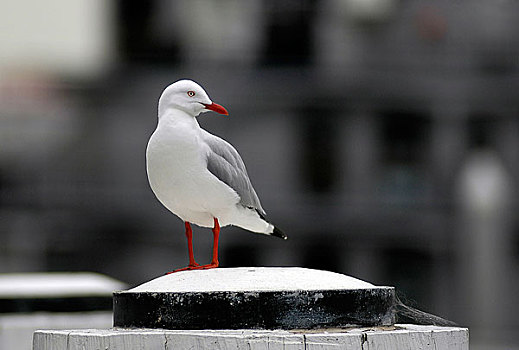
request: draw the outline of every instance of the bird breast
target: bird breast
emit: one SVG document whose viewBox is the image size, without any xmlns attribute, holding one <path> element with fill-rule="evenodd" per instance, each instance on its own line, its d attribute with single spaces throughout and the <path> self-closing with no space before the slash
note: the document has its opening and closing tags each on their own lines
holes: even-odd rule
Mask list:
<svg viewBox="0 0 519 350">
<path fill-rule="evenodd" d="M 207 170 L 207 145 L 201 139 L 201 129 L 176 127 L 169 125 L 160 125 L 151 136 L 146 153 L 148 178 L 152 189 L 159 201 L 172 212 L 184 219 L 190 219 L 187 213 L 198 212 L 207 212 L 217 216 L 218 209 L 234 206 L 239 200 L 237 194 Z"/>
</svg>

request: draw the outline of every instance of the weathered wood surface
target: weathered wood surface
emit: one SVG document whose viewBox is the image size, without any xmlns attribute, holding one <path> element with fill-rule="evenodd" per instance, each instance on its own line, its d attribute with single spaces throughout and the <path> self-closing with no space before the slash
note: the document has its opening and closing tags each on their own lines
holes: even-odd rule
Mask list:
<svg viewBox="0 0 519 350">
<path fill-rule="evenodd" d="M 127 349 L 162 349 L 166 350 L 181 349 L 249 349 L 253 350 L 298 349 L 315 350 L 340 349 L 350 350 L 397 349 L 446 350 L 469 350 L 468 329 L 464 328 L 408 325 L 397 325 L 392 327 L 357 328 L 346 330 L 285 331 L 279 330 L 270 331 L 264 330 L 200 330 L 196 331 L 184 330 L 130 329 L 81 330 L 37 331 L 34 336 L 33 350 L 81 350 L 108 349 L 112 350 Z"/>
</svg>

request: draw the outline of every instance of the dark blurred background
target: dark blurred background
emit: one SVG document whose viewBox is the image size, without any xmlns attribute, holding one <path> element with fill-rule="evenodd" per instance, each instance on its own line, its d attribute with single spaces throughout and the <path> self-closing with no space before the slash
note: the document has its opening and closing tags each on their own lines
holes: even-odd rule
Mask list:
<svg viewBox="0 0 519 350">
<path fill-rule="evenodd" d="M 0 10 L 0 272 L 49 271 L 97 271 L 136 285 L 188 263 L 183 223 L 159 204 L 148 186 L 145 168 L 145 146 L 155 127 L 158 96 L 168 84 L 186 77 L 201 83 L 213 100 L 229 109 L 230 118 L 207 113 L 198 119 L 203 127 L 231 142 L 240 152 L 270 218 L 290 236 L 288 241 L 249 233 L 237 228 L 225 228 L 221 237 L 220 266 L 301 266 L 345 273 L 381 285 L 395 285 L 411 305 L 450 319 L 471 328 L 471 342 L 474 349 L 511 349 L 519 344 L 519 229 L 517 191 L 519 168 L 519 2 L 513 0 L 431 1 L 409 0 L 325 0 L 113 1 L 95 0 L 34 2 L 25 0 L 2 2 Z M 210 261 L 211 230 L 195 228 L 195 254 L 200 264 Z"/>
</svg>

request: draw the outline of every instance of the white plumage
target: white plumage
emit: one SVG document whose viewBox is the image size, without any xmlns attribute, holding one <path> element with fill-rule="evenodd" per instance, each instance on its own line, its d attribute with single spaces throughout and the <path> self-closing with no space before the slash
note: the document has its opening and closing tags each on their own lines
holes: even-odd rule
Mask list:
<svg viewBox="0 0 519 350">
<path fill-rule="evenodd" d="M 158 124 L 148 143 L 146 154 L 148 179 L 152 189 L 159 201 L 173 213 L 186 222 L 186 233 L 190 244 L 189 222 L 204 227 L 235 225 L 254 232 L 273 235 L 286 239 L 285 235 L 265 218 L 265 213 L 247 174 L 245 166 L 238 152 L 226 141 L 202 129 L 199 125 L 196 118 L 201 112 L 214 111 L 221 114 L 228 114 L 224 107 L 212 102 L 202 87 L 190 80 L 181 80 L 170 85 L 166 88 L 159 99 Z M 190 265 L 192 259 L 190 246 Z M 217 236 L 214 243 L 217 245 Z"/>
</svg>

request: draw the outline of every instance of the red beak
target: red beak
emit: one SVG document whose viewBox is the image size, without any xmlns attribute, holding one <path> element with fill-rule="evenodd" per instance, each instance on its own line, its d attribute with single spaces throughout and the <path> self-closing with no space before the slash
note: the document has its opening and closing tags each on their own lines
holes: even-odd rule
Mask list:
<svg viewBox="0 0 519 350">
<path fill-rule="evenodd" d="M 222 106 L 213 102 L 212 104 L 204 104 L 205 108 L 209 110 L 213 111 L 217 113 L 225 115 L 229 115 L 228 111 Z"/>
</svg>

